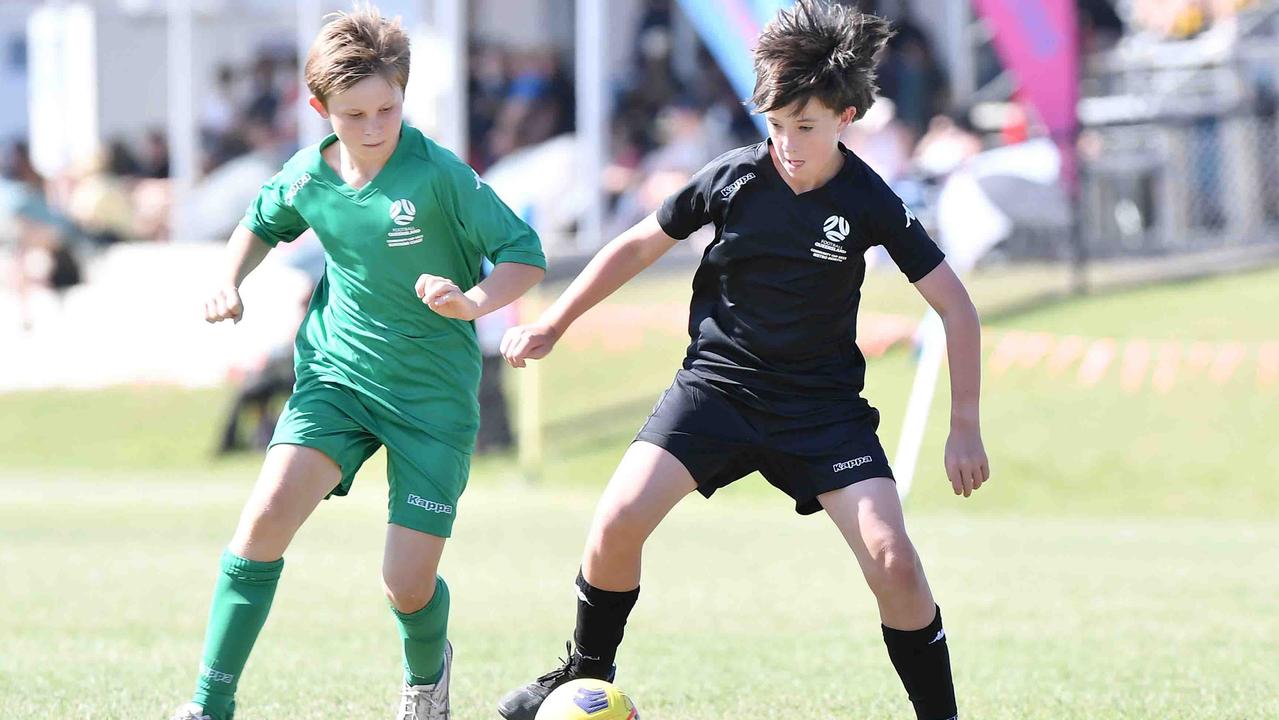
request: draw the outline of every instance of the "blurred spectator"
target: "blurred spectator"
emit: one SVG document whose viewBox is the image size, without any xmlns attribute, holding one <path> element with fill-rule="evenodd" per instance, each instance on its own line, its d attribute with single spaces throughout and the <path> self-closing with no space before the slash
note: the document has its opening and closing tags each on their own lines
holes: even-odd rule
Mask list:
<svg viewBox="0 0 1279 720">
<path fill-rule="evenodd" d="M 108 143 L 107 152 L 107 172 L 115 176 L 132 178 L 141 175 L 141 167 L 137 160 L 124 141 L 119 138 L 115 138 Z"/>
<path fill-rule="evenodd" d="M 276 79 L 276 62 L 269 56 L 264 53 L 256 59 L 252 73 L 249 97 L 243 113 L 248 116 L 274 123 L 282 103 L 281 92 Z"/>
<path fill-rule="evenodd" d="M 232 131 L 237 121 L 239 105 L 235 90 L 236 78 L 234 69 L 231 65 L 223 64 L 217 70 L 215 82 L 213 88 L 201 94 L 202 103 L 200 117 L 200 128 L 206 143 L 216 143 L 218 139 Z"/>
<path fill-rule="evenodd" d="M 694 173 L 724 150 L 726 139 L 713 137 L 708 133 L 702 109 L 690 96 L 680 96 L 660 112 L 656 126 L 659 146 L 644 157 L 634 169 L 614 163 L 605 171 L 606 185 L 618 195 L 612 219 L 605 233 L 610 237 L 618 234 L 655 210 L 665 198 L 683 186 Z"/>
<path fill-rule="evenodd" d="M 78 235 L 73 223 L 45 201 L 45 184 L 30 162 L 25 142 L 12 145 L 0 164 L 0 249 L 6 250 L 8 256 L 3 273 L 7 283 L 15 289 L 19 321 L 26 330 L 33 325 L 30 303 L 32 293 L 40 290 L 58 292 L 81 281 L 80 265 L 71 247 Z"/>
<path fill-rule="evenodd" d="M 109 171 L 109 153 L 104 151 L 86 161 L 73 172 L 73 181 L 67 201 L 67 211 L 69 216 L 96 245 L 104 246 L 131 239 L 133 230 L 133 214 L 130 190 L 124 178 Z"/>
<path fill-rule="evenodd" d="M 897 119 L 916 137 L 923 133 L 929 120 L 942 111 L 947 101 L 947 80 L 927 36 L 915 21 L 910 0 L 901 0 L 900 12 L 892 24 L 896 33 L 889 41 L 881 59 L 879 78 L 881 95 L 892 100 L 895 106 Z"/>
<path fill-rule="evenodd" d="M 1133 18 L 1138 26 L 1159 36 L 1175 39 L 1190 38 L 1216 26 L 1229 31 L 1238 12 L 1256 5 L 1256 0 L 1133 0 Z"/>
<path fill-rule="evenodd" d="M 471 143 L 468 161 L 477 172 L 484 173 L 496 158 L 492 157 L 487 141 L 504 101 L 509 83 L 506 55 L 499 47 L 474 45 L 470 51 L 468 86 L 468 130 Z"/>
<path fill-rule="evenodd" d="M 913 164 L 916 172 L 925 179 L 944 178 L 982 150 L 982 142 L 969 120 L 966 112 L 957 111 L 951 114 L 937 115 L 931 120 L 927 131 L 914 148 Z"/>
<path fill-rule="evenodd" d="M 861 120 L 853 123 L 846 129 L 842 139 L 846 146 L 865 162 L 892 187 L 909 171 L 913 143 L 911 131 L 897 119 L 895 102 L 887 98 L 877 98 Z"/>
<path fill-rule="evenodd" d="M 525 52 L 517 62 L 518 71 L 512 79 L 489 138 L 489 145 L 494 157 L 501 157 L 516 149 L 536 144 L 573 129 L 575 100 L 573 88 L 565 76 L 559 55 L 550 49 Z"/>
<path fill-rule="evenodd" d="M 172 194 L 170 186 L 166 179 L 142 178 L 135 184 L 132 195 L 132 204 L 134 208 L 134 220 L 133 235 L 138 239 L 150 241 L 166 241 L 170 239 L 169 217 L 172 200 Z"/>
<path fill-rule="evenodd" d="M 168 140 L 165 131 L 157 128 L 148 131 L 145 138 L 140 166 L 142 176 L 147 178 L 166 179 L 170 177 L 170 164 Z"/>
<path fill-rule="evenodd" d="M 1124 25 L 1110 0 L 1078 0 L 1081 49 L 1087 54 L 1108 49 L 1115 46 L 1124 33 Z"/>
<path fill-rule="evenodd" d="M 273 175 L 287 158 L 283 156 L 283 147 L 269 118 L 248 117 L 244 119 L 236 137 L 246 151 L 219 165 L 200 180 L 190 198 L 190 222 L 196 233 L 190 240 L 201 241 L 226 238 L 234 228 L 244 211 L 255 198 L 263 180 Z"/>
</svg>

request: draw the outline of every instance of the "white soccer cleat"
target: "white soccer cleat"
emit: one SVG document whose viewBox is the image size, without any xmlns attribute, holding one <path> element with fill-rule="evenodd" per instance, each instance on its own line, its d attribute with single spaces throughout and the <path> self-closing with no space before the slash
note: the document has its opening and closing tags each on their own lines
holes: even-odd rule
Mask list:
<svg viewBox="0 0 1279 720">
<path fill-rule="evenodd" d="M 449 700 L 449 685 L 451 672 L 452 652 L 452 644 L 446 641 L 443 672 L 438 682 L 432 685 L 406 685 L 402 692 L 400 709 L 396 720 L 450 720 L 451 716 Z"/>
<path fill-rule="evenodd" d="M 178 708 L 170 720 L 212 720 L 211 716 L 203 713 L 203 709 L 198 705 L 194 703 L 188 703 Z"/>
</svg>

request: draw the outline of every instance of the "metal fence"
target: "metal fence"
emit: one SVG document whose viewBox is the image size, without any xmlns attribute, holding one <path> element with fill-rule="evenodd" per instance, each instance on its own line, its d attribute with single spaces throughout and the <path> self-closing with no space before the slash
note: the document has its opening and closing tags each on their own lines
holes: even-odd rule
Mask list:
<svg viewBox="0 0 1279 720">
<path fill-rule="evenodd" d="M 1096 128 L 1094 142 L 1095 157 L 1084 162 L 1079 206 L 1082 235 L 1092 258 L 1161 256 L 1279 242 L 1279 122 L 1273 113 L 1237 114 L 1170 119 L 1157 122 Z"/>
</svg>

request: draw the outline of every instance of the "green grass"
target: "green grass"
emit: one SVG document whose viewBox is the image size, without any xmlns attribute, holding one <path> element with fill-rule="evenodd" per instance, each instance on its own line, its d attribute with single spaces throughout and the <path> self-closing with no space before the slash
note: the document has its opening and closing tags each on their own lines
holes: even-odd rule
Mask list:
<svg viewBox="0 0 1279 720">
<path fill-rule="evenodd" d="M 995 480 L 970 500 L 955 499 L 940 473 L 947 391 L 943 381 L 907 511 L 913 535 L 945 612 L 964 717 L 1041 720 L 1068 718 L 1279 719 L 1279 577 L 1278 388 L 1259 390 L 1246 369 L 1224 386 L 1188 379 L 1168 393 L 1122 393 L 1114 371 L 1094 389 L 1035 370 L 1013 370 L 984 382 L 984 431 Z M 192 682 L 216 560 L 257 471 L 256 456 L 209 459 L 226 391 L 124 388 L 106 391 L 0 394 L 0 718 L 159 718 L 186 697 Z M 629 627 L 619 683 L 637 698 L 646 719 L 901 718 L 911 715 L 879 640 L 874 606 L 849 553 L 828 520 L 795 517 L 787 500 L 753 477 L 705 502 L 694 498 L 677 509 L 646 550 L 645 593 Z M 541 365 L 547 461 L 536 485 L 520 479 L 513 457 L 478 458 L 443 570 L 453 591 L 452 635 L 457 646 L 454 715 L 460 720 L 491 718 L 495 697 L 551 665 L 573 623 L 570 585 L 594 498 L 682 355 L 681 319 L 611 347 L 583 336 L 580 352 L 559 352 Z M 241 687 L 241 718 L 384 718 L 390 716 L 399 670 L 394 631 L 378 578 L 386 507 L 380 455 L 362 473 L 350 498 L 325 503 L 292 547 L 274 612 Z M 1122 338 L 1279 340 L 1269 309 L 1279 303 L 1279 271 L 1271 271 L 1108 294 L 1016 312 L 997 312 L 1042 284 L 1035 272 L 977 276 L 970 285 L 992 326 Z M 914 368 L 909 352 L 896 351 L 869 364 L 868 396 L 883 412 L 882 438 L 891 455 Z M 873 275 L 865 292 L 867 310 L 914 314 L 923 307 L 899 278 Z M 688 278 L 661 276 L 622 293 L 621 303 L 682 303 Z"/>
<path fill-rule="evenodd" d="M 1279 665 L 1279 619 L 1273 611 L 1279 556 L 1274 523 L 1165 519 L 1128 521 L 973 517 L 956 512 L 912 515 L 914 535 L 946 612 L 959 691 L 967 717 L 985 718 L 1279 718 L 1273 668 Z M 0 717 L 158 718 L 189 691 L 218 550 L 234 522 L 250 479 L 196 473 L 103 482 L 78 478 L 5 479 L 0 515 L 0 603 Z M 679 507 L 648 548 L 644 595 L 623 650 L 621 683 L 651 718 L 907 717 L 906 703 L 881 647 L 873 604 L 832 525 L 733 496 L 722 502 L 691 502 Z M 242 685 L 242 718 L 387 718 L 399 675 L 393 627 L 378 587 L 384 504 L 379 487 L 367 477 L 350 498 L 325 504 L 295 542 L 271 619 Z M 500 692 L 548 667 L 571 628 L 571 581 L 593 494 L 490 479 L 469 492 L 443 569 L 453 590 L 452 636 L 458 648 L 453 704 L 459 720 L 488 718 Z"/>
</svg>

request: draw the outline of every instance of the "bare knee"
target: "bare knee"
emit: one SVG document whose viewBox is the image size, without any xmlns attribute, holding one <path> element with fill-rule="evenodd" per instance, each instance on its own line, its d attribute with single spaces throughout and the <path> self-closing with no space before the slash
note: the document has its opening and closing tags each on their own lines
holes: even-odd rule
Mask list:
<svg viewBox="0 0 1279 720">
<path fill-rule="evenodd" d="M 911 542 L 904 534 L 887 533 L 866 542 L 871 562 L 867 572 L 867 580 L 875 594 L 910 592 L 921 588 L 925 583 L 920 559 Z"/>
<path fill-rule="evenodd" d="M 603 509 L 596 518 L 591 531 L 587 551 L 598 558 L 637 554 L 641 551 L 649 531 L 646 524 L 641 521 L 634 512 L 625 507 Z"/>
<path fill-rule="evenodd" d="M 250 559 L 275 560 L 284 552 L 297 530 L 327 491 L 335 485 L 339 476 L 336 465 L 318 452 L 303 448 L 280 450 L 281 445 L 270 452 L 251 496 L 243 509 L 231 546 L 232 551 Z"/>
<path fill-rule="evenodd" d="M 407 614 L 419 611 L 428 605 L 435 596 L 437 582 L 434 576 L 426 577 L 386 570 L 383 574 L 384 591 L 388 600 L 397 611 Z"/>
</svg>

